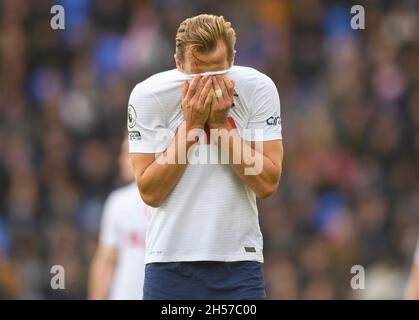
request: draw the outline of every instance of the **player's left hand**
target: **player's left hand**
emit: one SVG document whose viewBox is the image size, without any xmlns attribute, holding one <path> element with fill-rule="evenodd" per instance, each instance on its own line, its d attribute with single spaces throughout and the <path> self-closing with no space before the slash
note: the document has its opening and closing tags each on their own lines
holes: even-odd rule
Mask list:
<svg viewBox="0 0 419 320">
<path fill-rule="evenodd" d="M 231 107 L 233 103 L 233 98 L 235 82 L 231 80 L 224 76 L 218 75 L 212 77 L 214 90 L 216 96 L 213 100 L 211 107 L 211 109 L 207 123 L 210 128 L 221 128 L 226 126 L 228 122 L 228 115 Z"/>
</svg>

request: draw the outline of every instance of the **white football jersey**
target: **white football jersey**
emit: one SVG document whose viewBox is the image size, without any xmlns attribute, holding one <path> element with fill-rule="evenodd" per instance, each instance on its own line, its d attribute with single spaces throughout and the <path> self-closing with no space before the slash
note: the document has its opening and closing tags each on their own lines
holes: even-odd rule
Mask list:
<svg viewBox="0 0 419 320">
<path fill-rule="evenodd" d="M 148 216 L 148 206 L 144 204 L 139 194 L 136 183 L 135 182 L 116 190 L 109 195 L 104 207 L 100 236 L 100 243 L 106 246 L 115 248 L 117 251 L 117 264 L 115 269 L 109 299 L 128 299 L 130 300 L 142 299 L 143 292 L 144 270 L 145 244 L 145 240 Z"/>
<path fill-rule="evenodd" d="M 190 148 L 191 159 L 179 181 L 161 206 L 157 208 L 150 208 L 150 220 L 147 234 L 146 263 L 159 262 L 194 261 L 256 261 L 263 262 L 263 240 L 259 225 L 255 193 L 236 175 L 228 164 L 214 163 L 198 163 L 192 158 L 205 151 L 208 155 L 218 152 L 218 148 L 214 142 L 204 140 Z M 177 129 L 184 120 L 181 105 L 182 84 L 184 80 L 191 80 L 191 77 L 174 69 L 154 75 L 135 86 L 130 96 L 128 110 L 129 149 L 131 153 L 158 153 L 164 151 L 172 141 Z M 238 66 L 234 66 L 226 71 L 226 76 L 236 82 L 234 102 L 229 115 L 242 138 L 249 141 L 265 141 L 282 139 L 279 96 L 273 81 L 267 76 L 252 68 Z M 249 133 L 245 130 L 256 130 L 258 134 Z"/>
</svg>

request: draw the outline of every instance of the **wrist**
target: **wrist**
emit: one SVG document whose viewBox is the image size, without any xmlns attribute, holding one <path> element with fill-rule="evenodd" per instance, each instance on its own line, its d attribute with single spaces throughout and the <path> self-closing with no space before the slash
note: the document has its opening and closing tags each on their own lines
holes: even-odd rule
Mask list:
<svg viewBox="0 0 419 320">
<path fill-rule="evenodd" d="M 230 130 L 231 128 L 230 124 L 226 118 L 224 121 L 214 122 L 208 122 L 208 125 L 210 129 L 225 129 Z"/>
<path fill-rule="evenodd" d="M 199 136 L 201 131 L 204 131 L 204 125 L 190 124 L 186 121 L 185 120 L 182 124 L 184 135 L 184 142 L 186 145 L 187 149 L 198 142 L 199 140 Z"/>
<path fill-rule="evenodd" d="M 187 132 L 189 132 L 193 130 L 200 129 L 198 130 L 203 130 L 204 128 L 204 124 L 193 124 L 186 121 L 184 123 L 186 131 Z"/>
</svg>

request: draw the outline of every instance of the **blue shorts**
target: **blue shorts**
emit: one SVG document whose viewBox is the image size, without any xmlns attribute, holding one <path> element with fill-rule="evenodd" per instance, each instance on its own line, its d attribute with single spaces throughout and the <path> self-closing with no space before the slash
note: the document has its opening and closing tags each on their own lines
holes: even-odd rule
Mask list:
<svg viewBox="0 0 419 320">
<path fill-rule="evenodd" d="M 146 265 L 143 292 L 143 299 L 148 300 L 257 300 L 266 299 L 265 285 L 263 272 L 261 263 L 252 261 L 226 262 L 197 261 L 191 262 L 151 263 Z"/>
</svg>

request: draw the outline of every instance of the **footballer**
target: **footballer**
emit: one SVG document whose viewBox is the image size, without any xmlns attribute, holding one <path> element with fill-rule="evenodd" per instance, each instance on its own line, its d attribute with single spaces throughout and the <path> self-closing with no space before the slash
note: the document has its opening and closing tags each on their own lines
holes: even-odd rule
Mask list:
<svg viewBox="0 0 419 320">
<path fill-rule="evenodd" d="M 107 199 L 104 206 L 98 247 L 90 267 L 88 293 L 89 299 L 102 300 L 137 300 L 142 299 L 143 293 L 145 242 L 149 208 L 138 196 L 138 190 L 133 178 L 132 168 L 128 153 L 127 138 L 122 144 L 119 160 L 121 178 L 128 184 L 112 192 Z"/>
<path fill-rule="evenodd" d="M 282 169 L 283 152 L 279 95 L 276 86 L 268 76 L 252 68 L 234 65 L 236 34 L 230 23 L 221 16 L 203 14 L 186 19 L 180 24 L 176 36 L 175 69 L 156 74 L 136 85 L 129 98 L 128 113 L 129 148 L 136 181 L 141 197 L 151 208 L 146 240 L 145 271 L 143 299 L 266 299 L 265 285 L 262 267 L 263 259 L 263 240 L 258 220 L 257 197 L 263 199 L 275 193 L 278 187 Z M 218 162 L 204 160 L 203 154 L 212 159 L 222 159 Z"/>
</svg>

